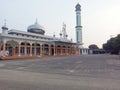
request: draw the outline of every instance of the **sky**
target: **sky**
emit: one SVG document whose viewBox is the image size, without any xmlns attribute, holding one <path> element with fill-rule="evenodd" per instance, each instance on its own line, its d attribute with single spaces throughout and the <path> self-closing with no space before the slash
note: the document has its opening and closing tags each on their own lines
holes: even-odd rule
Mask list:
<svg viewBox="0 0 120 90">
<path fill-rule="evenodd" d="M 77 3 L 81 4 L 81 22 L 83 27 L 82 30 L 83 39 L 84 47 L 87 47 L 92 44 L 96 44 L 97 46 L 101 48 L 103 43 L 107 43 L 105 42 L 112 37 L 114 37 L 118 35 L 116 34 L 120 34 L 120 0 L 0 0 L 0 27 L 2 27 L 4 25 L 4 21 L 6 18 L 7 27 L 10 29 L 15 29 L 23 31 L 27 31 L 27 27 L 35 23 L 37 17 L 37 19 L 39 24 L 45 27 L 46 35 L 53 36 L 54 32 L 57 38 L 58 36 L 59 38 L 59 34 L 62 29 L 63 21 L 66 25 L 66 29 L 68 36 L 69 40 L 70 39 L 72 38 L 75 43 L 76 39 L 76 33 L 75 29 L 76 23 L 76 19 L 75 6 Z M 1 28 L 0 30 L 1 33 Z"/>
</svg>

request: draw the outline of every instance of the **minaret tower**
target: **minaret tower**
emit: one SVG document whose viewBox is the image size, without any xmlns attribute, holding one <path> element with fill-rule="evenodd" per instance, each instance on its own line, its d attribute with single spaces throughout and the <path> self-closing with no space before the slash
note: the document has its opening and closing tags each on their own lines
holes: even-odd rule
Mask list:
<svg viewBox="0 0 120 90">
<path fill-rule="evenodd" d="M 6 26 L 6 19 L 5 22 L 3 26 L 2 27 L 2 34 L 8 34 L 8 28 Z"/>
<path fill-rule="evenodd" d="M 75 8 L 76 8 L 75 12 L 76 10 L 76 42 L 81 45 L 82 45 L 82 32 L 81 19 L 81 5 L 78 3 Z"/>
<path fill-rule="evenodd" d="M 63 23 L 62 34 L 63 32 L 63 38 L 66 39 L 67 39 L 68 36 L 66 32 L 66 24 Z"/>
</svg>

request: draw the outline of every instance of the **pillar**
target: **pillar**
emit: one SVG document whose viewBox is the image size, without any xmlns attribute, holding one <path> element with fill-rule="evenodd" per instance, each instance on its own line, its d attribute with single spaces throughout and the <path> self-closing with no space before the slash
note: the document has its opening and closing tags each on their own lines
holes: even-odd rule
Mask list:
<svg viewBox="0 0 120 90">
<path fill-rule="evenodd" d="M 3 43 L 3 51 L 6 51 L 6 43 Z"/>
<path fill-rule="evenodd" d="M 6 43 L 3 43 L 3 54 L 6 50 Z"/>
<path fill-rule="evenodd" d="M 43 52 L 42 43 L 40 46 L 40 55 L 42 58 L 42 52 L 43 54 L 42 50 Z"/>
<path fill-rule="evenodd" d="M 49 53 L 49 57 L 51 54 L 51 45 L 49 45 L 48 47 Z"/>
<path fill-rule="evenodd" d="M 32 45 L 30 45 L 30 56 L 32 56 Z"/>
<path fill-rule="evenodd" d="M 61 56 L 63 54 L 62 51 L 62 47 L 61 45 L 60 50 Z"/>
<path fill-rule="evenodd" d="M 76 46 L 75 49 L 75 55 L 77 55 L 78 51 Z"/>
<path fill-rule="evenodd" d="M 34 50 L 34 55 L 36 55 L 36 45 L 35 43 Z"/>
<path fill-rule="evenodd" d="M 56 54 L 56 46 L 54 44 L 54 57 Z"/>
<path fill-rule="evenodd" d="M 27 54 L 27 47 L 25 42 L 24 51 L 26 57 Z"/>
<path fill-rule="evenodd" d="M 73 55 L 75 55 L 75 47 L 73 45 Z"/>
<path fill-rule="evenodd" d="M 42 56 L 44 56 L 44 45 L 42 45 Z"/>
<path fill-rule="evenodd" d="M 21 49 L 21 45 L 19 43 L 18 48 L 18 56 L 21 56 L 21 52 L 20 54 Z"/>
<path fill-rule="evenodd" d="M 58 55 L 57 50 L 57 48 L 59 47 L 55 46 L 55 55 Z"/>
<path fill-rule="evenodd" d="M 66 48 L 66 55 L 68 55 L 68 45 Z"/>
<path fill-rule="evenodd" d="M 80 56 L 80 48 L 78 48 L 79 50 L 78 49 L 79 53 L 78 53 Z"/>
<path fill-rule="evenodd" d="M 72 56 L 72 47 L 70 47 L 70 53 Z"/>
</svg>

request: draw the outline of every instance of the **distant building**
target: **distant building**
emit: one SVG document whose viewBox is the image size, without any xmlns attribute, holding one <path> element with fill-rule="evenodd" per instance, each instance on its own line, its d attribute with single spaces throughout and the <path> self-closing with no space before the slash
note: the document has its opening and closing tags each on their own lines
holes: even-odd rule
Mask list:
<svg viewBox="0 0 120 90">
<path fill-rule="evenodd" d="M 89 49 L 89 54 L 105 54 L 106 53 L 105 50 L 101 49 Z"/>
</svg>

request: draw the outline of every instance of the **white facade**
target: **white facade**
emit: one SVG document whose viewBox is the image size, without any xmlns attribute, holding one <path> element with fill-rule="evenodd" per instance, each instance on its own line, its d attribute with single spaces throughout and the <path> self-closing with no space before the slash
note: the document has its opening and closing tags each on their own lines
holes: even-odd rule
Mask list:
<svg viewBox="0 0 120 90">
<path fill-rule="evenodd" d="M 11 30 L 7 30 L 9 29 L 5 26 L 2 27 L 3 32 L 1 33 L 0 34 L 0 60 L 2 56 L 3 57 L 11 56 L 11 58 L 20 58 L 24 57 L 27 58 L 33 56 L 31 57 L 38 56 L 40 57 L 45 56 L 60 56 L 75 55 L 79 55 L 79 45 L 76 43 L 72 42 L 72 41 L 67 39 L 54 37 L 50 36 L 44 35 L 44 31 L 43 28 L 36 26 L 36 24 L 34 24 L 31 29 L 30 27 L 27 32 L 13 29 Z"/>
</svg>

